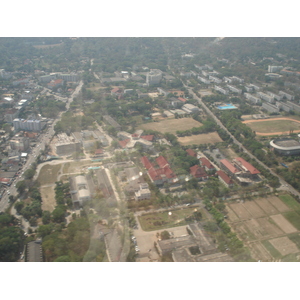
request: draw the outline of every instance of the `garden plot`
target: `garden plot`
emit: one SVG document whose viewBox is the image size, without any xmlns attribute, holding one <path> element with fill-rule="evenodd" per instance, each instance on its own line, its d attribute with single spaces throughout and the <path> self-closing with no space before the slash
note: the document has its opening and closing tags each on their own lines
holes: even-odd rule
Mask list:
<svg viewBox="0 0 300 300">
<path fill-rule="evenodd" d="M 280 212 L 267 200 L 269 199 L 258 199 L 254 201 L 266 212 L 266 214 L 270 215 L 274 214 L 278 214 Z"/>
<path fill-rule="evenodd" d="M 247 201 L 243 203 L 243 205 L 252 216 L 257 218 L 258 217 L 262 217 L 266 216 L 266 213 L 253 201 Z"/>
<path fill-rule="evenodd" d="M 268 241 L 279 251 L 282 256 L 284 256 L 288 254 L 295 253 L 299 252 L 299 250 L 296 245 L 296 244 L 291 241 L 288 237 L 282 237 L 274 239 Z"/>
<path fill-rule="evenodd" d="M 278 198 L 276 197 L 269 197 L 268 200 L 279 212 L 283 212 L 290 211 L 290 208 L 285 204 Z"/>
<path fill-rule="evenodd" d="M 236 214 L 239 218 L 244 220 L 251 219 L 252 217 L 252 216 L 245 208 L 242 204 L 243 203 L 236 203 L 232 204 L 229 204 L 229 206 Z"/>
<path fill-rule="evenodd" d="M 251 251 L 252 255 L 252 257 L 256 259 L 256 260 L 265 261 L 263 262 L 273 261 L 273 257 L 270 254 L 262 244 L 259 240 L 258 242 L 255 242 L 251 243 L 248 245 Z"/>
<path fill-rule="evenodd" d="M 279 215 L 275 215 L 271 216 L 271 218 L 278 226 L 279 227 L 287 234 L 296 232 L 297 230 L 293 225 L 280 214 Z"/>
</svg>

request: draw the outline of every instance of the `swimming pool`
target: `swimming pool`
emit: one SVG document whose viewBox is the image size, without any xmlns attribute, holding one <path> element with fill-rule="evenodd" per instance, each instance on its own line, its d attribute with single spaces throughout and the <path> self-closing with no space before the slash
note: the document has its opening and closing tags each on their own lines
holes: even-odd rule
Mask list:
<svg viewBox="0 0 300 300">
<path fill-rule="evenodd" d="M 218 106 L 216 107 L 221 110 L 230 109 L 237 109 L 237 107 L 232 104 L 224 104 L 226 105 Z"/>
</svg>

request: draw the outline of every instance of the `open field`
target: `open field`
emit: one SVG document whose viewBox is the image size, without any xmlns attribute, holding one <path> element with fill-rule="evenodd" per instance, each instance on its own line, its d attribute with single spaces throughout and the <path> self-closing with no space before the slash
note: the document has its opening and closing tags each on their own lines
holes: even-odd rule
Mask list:
<svg viewBox="0 0 300 300">
<path fill-rule="evenodd" d="M 184 146 L 186 145 L 199 144 L 212 144 L 224 141 L 220 138 L 220 137 L 217 132 L 213 132 L 211 133 L 203 134 L 188 136 L 182 137 L 178 137 L 178 142 Z"/>
<path fill-rule="evenodd" d="M 287 194 L 279 197 L 272 196 L 265 198 L 260 198 L 250 201 L 232 203 L 226 205 L 228 213 L 228 217 L 227 221 L 234 232 L 236 232 L 240 239 L 244 241 L 247 246 L 250 250 L 253 258 L 262 261 L 300 261 L 300 212 L 299 208 L 300 204 L 291 196 Z"/>
<path fill-rule="evenodd" d="M 274 239 L 273 239 L 269 241 L 280 253 L 283 257 L 284 256 L 288 254 L 295 253 L 299 252 L 299 250 L 295 244 L 287 237 L 282 237 Z"/>
<path fill-rule="evenodd" d="M 43 187 L 40 188 L 40 189 L 42 200 L 42 208 L 43 212 L 45 210 L 52 212 L 56 206 L 55 193 L 54 189 L 55 185 L 53 184 L 54 185 Z"/>
<path fill-rule="evenodd" d="M 179 119 L 170 119 L 157 122 L 148 123 L 140 125 L 138 129 L 144 129 L 144 130 L 148 129 L 156 131 L 163 133 L 169 133 L 176 134 L 177 129 L 178 130 L 182 130 L 182 131 L 186 130 L 191 129 L 194 127 L 198 127 L 202 126 L 202 124 L 192 118 L 183 118 Z"/>
<path fill-rule="evenodd" d="M 144 231 L 148 231 L 159 230 L 172 227 L 186 225 L 187 223 L 185 220 L 185 218 L 192 215 L 195 209 L 196 208 L 185 208 L 187 209 L 171 210 L 169 211 L 173 213 L 170 216 L 168 211 L 167 211 L 156 213 L 149 213 L 138 217 L 140 225 Z"/>
<path fill-rule="evenodd" d="M 39 173 L 37 180 L 40 184 L 42 187 L 42 185 L 53 184 L 57 179 L 58 174 L 61 167 L 61 164 L 56 165 L 52 165 L 46 164 L 48 165 L 43 166 Z"/>
<path fill-rule="evenodd" d="M 253 131 L 255 131 L 257 135 L 275 135 L 288 134 L 292 129 L 296 134 L 296 132 L 300 132 L 300 121 L 295 119 L 289 118 L 270 118 L 272 119 L 253 120 L 249 120 L 243 121 L 243 123 L 250 127 Z"/>
</svg>

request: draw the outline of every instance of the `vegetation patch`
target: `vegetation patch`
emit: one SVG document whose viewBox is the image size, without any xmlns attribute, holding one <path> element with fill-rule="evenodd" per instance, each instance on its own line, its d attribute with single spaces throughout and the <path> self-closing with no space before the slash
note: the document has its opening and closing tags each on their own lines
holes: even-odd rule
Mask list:
<svg viewBox="0 0 300 300">
<path fill-rule="evenodd" d="M 282 215 L 293 225 L 298 229 L 296 230 L 300 230 L 300 211 L 289 211 L 291 212 L 287 212 Z"/>
<path fill-rule="evenodd" d="M 170 211 L 166 211 L 158 213 L 154 213 L 146 214 L 143 215 L 138 217 L 141 226 L 144 231 L 149 231 L 158 230 L 171 227 L 180 226 L 188 224 L 189 220 L 190 217 L 194 215 L 195 209 L 193 208 L 185 208 L 187 209 L 174 210 Z"/>
<path fill-rule="evenodd" d="M 286 194 L 284 195 L 280 195 L 279 198 L 288 206 L 292 209 L 295 210 L 299 210 L 300 212 L 300 204 L 290 195 Z"/>
<path fill-rule="evenodd" d="M 262 243 L 267 250 L 273 257 L 273 258 L 278 259 L 282 257 L 282 256 L 278 250 L 267 240 L 263 240 L 265 241 L 262 241 Z"/>
<path fill-rule="evenodd" d="M 219 142 L 223 142 L 223 140 L 222 140 L 217 132 L 211 132 L 213 133 L 209 133 L 196 135 L 181 137 L 178 138 L 178 142 L 183 146 L 195 144 L 197 145 L 206 144 L 214 144 Z"/>
<path fill-rule="evenodd" d="M 48 165 L 43 166 L 39 173 L 37 180 L 40 184 L 40 185 L 44 185 L 54 183 L 57 179 L 58 173 L 61 167 L 61 164 L 56 165 L 52 165 L 46 164 Z"/>
</svg>

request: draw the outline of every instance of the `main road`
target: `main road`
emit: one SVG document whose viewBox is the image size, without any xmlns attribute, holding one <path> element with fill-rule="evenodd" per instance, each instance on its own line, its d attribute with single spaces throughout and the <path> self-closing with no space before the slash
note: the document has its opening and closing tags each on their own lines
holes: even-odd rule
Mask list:
<svg viewBox="0 0 300 300">
<path fill-rule="evenodd" d="M 3 195 L 0 201 L 0 212 L 4 212 L 8 208 L 9 204 L 9 195 L 17 196 L 17 190 L 15 186 L 17 182 L 23 180 L 22 176 L 25 171 L 30 168 L 31 164 L 35 161 L 37 156 L 45 149 L 45 145 L 49 143 L 51 139 L 54 134 L 54 127 L 57 122 L 61 119 L 62 112 L 61 111 L 57 119 L 55 119 L 51 125 L 45 133 L 40 135 L 40 139 L 36 146 L 32 150 L 27 159 L 26 163 L 23 165 L 22 170 L 20 170 L 21 174 L 15 180 Z M 81 89 L 83 85 L 83 81 L 81 80 L 76 88 L 68 100 L 66 104 L 66 110 L 68 110 L 75 96 L 77 96 Z M 13 209 L 12 212 L 16 212 Z"/>
<path fill-rule="evenodd" d="M 232 139 L 234 143 L 240 147 L 243 151 L 243 152 L 247 154 L 258 163 L 270 172 L 270 173 L 278 178 L 281 185 L 282 190 L 283 189 L 287 188 L 287 190 L 296 196 L 300 197 L 300 193 L 279 176 L 271 169 L 262 162 L 259 160 L 251 153 L 234 137 L 222 123 L 213 113 L 199 97 L 194 93 L 192 89 L 184 85 L 187 89 L 189 93 L 193 95 L 194 99 L 196 99 L 200 105 L 204 108 L 208 115 L 209 115 L 213 118 L 217 125 L 219 125 Z"/>
</svg>

